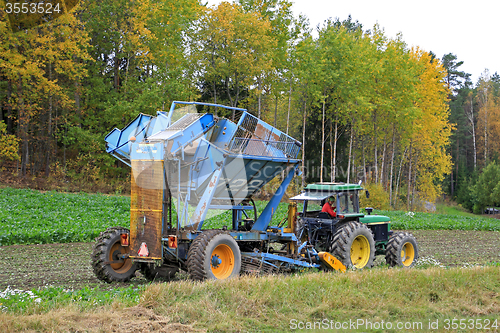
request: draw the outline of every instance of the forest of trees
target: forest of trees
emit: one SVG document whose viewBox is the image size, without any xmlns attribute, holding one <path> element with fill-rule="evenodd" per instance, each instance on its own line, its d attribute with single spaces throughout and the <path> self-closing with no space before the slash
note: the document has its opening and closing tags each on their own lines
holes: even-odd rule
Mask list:
<svg viewBox="0 0 500 333">
<path fill-rule="evenodd" d="M 123 127 L 139 113 L 154 114 L 158 110 L 167 110 L 172 100 L 203 101 L 246 108 L 252 113 L 303 142 L 303 183 L 315 181 L 361 181 L 381 188 L 388 193 L 390 206 L 414 209 L 446 192 L 466 205 L 475 199 L 470 190 L 476 183 L 482 169 L 499 156 L 500 114 L 500 76 L 484 72 L 477 84 L 470 82 L 470 74 L 459 71 L 461 62 L 451 53 L 439 58 L 430 51 L 408 47 L 400 35 L 391 40 L 380 26 L 367 27 L 349 17 L 344 20 L 330 19 L 315 29 L 311 28 L 306 17 L 292 15 L 290 0 L 240 0 L 235 3 L 222 2 L 219 6 L 207 8 L 199 0 L 148 0 L 137 2 L 82 0 L 71 12 L 41 26 L 14 33 L 4 12 L 0 14 L 0 159 L 15 164 L 18 177 L 35 176 L 45 178 L 57 172 L 72 181 L 93 182 L 125 178 L 129 171 L 104 152 L 104 136 L 114 127 Z"/>
</svg>

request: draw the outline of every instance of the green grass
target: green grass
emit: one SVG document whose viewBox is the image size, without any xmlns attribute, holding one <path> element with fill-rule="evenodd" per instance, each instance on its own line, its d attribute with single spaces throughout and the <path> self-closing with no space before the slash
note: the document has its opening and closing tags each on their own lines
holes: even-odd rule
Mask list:
<svg viewBox="0 0 500 333">
<path fill-rule="evenodd" d="M 423 213 L 419 212 L 411 213 L 400 211 L 378 211 L 374 213 L 391 217 L 391 228 L 397 230 L 465 230 L 488 231 L 500 231 L 500 220 L 480 216 L 456 214 L 456 215 L 432 213 Z"/>
<path fill-rule="evenodd" d="M 436 206 L 436 213 L 440 214 L 453 215 L 476 217 L 474 214 L 469 212 L 464 208 L 459 205 L 448 205 L 441 203 L 437 203 Z"/>
<path fill-rule="evenodd" d="M 74 290 L 51 286 L 43 288 L 28 290 L 24 290 L 8 288 L 0 292 L 0 310 L 3 312 L 22 314 L 42 313 L 76 303 L 80 311 L 91 310 L 98 306 L 106 306 L 118 301 L 128 306 L 134 306 L 138 304 L 140 297 L 146 286 L 132 286 L 115 288 L 111 290 L 104 290 L 97 288 L 91 288 L 85 287 L 81 289 Z"/>
<path fill-rule="evenodd" d="M 2 188 L 0 192 L 0 245 L 61 243 L 76 242 L 91 242 L 102 231 L 111 226 L 130 226 L 130 198 L 123 196 L 112 196 L 82 193 L 78 194 L 61 193 L 52 191 L 43 193 L 38 191 L 22 189 Z"/>
</svg>

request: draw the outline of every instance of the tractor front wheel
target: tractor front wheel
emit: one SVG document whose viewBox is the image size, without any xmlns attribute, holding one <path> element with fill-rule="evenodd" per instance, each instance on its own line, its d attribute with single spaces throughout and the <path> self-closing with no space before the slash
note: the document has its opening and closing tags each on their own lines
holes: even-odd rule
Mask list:
<svg viewBox="0 0 500 333">
<path fill-rule="evenodd" d="M 387 244 L 385 257 L 387 264 L 392 267 L 397 266 L 408 268 L 414 266 L 418 258 L 418 248 L 417 243 L 415 237 L 411 233 L 405 232 L 399 232 L 393 234 L 390 238 Z"/>
<path fill-rule="evenodd" d="M 129 233 L 129 229 L 118 227 L 112 227 L 103 232 L 101 232 L 93 247 L 92 260 L 92 266 L 97 278 L 108 283 L 113 282 L 125 282 L 131 279 L 135 274 L 137 267 L 130 258 L 123 258 L 123 256 L 129 253 L 129 247 L 120 245 L 121 234 Z"/>
<path fill-rule="evenodd" d="M 227 233 L 222 230 L 206 230 L 196 237 L 188 251 L 187 266 L 190 278 L 194 280 L 200 280 L 211 279 L 222 280 L 235 277 L 239 275 L 241 268 L 241 253 L 237 242 Z"/>
<path fill-rule="evenodd" d="M 368 228 L 367 226 L 361 223 L 351 221 L 339 226 L 334 236 L 333 240 L 329 248 L 329 252 L 343 263 L 347 267 L 354 267 L 359 269 L 364 268 L 369 268 L 373 266 L 375 254 L 375 243 L 372 232 Z"/>
</svg>

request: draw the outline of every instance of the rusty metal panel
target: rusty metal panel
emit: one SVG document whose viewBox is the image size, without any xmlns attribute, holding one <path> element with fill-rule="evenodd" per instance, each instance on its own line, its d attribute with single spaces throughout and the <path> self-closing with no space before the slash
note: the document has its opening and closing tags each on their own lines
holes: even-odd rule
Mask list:
<svg viewBox="0 0 500 333">
<path fill-rule="evenodd" d="M 162 222 L 163 186 L 164 182 L 163 161 L 145 160 L 132 160 L 132 168 L 133 170 L 131 178 L 131 213 L 130 234 L 131 258 L 139 258 L 138 253 L 142 243 L 146 243 L 149 253 L 147 257 L 139 257 L 146 259 L 159 259 L 163 257 L 161 244 Z"/>
</svg>

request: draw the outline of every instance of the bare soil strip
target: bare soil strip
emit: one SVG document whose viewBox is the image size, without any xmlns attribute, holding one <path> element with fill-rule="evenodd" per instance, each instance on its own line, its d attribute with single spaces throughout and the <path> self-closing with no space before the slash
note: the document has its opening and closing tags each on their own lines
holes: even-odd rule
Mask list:
<svg viewBox="0 0 500 333">
<path fill-rule="evenodd" d="M 140 273 L 128 284 L 106 284 L 96 279 L 90 264 L 90 255 L 92 251 L 92 243 L 70 243 L 63 244 L 25 245 L 0 247 L 0 290 L 4 290 L 7 286 L 25 290 L 47 286 L 58 286 L 72 289 L 76 289 L 84 287 L 108 289 L 131 284 L 143 284 L 148 282 Z M 482 265 L 494 262 L 500 262 L 500 232 L 445 230 L 420 230 L 412 232 L 417 239 L 420 251 L 419 258 L 433 258 L 445 266 L 455 266 Z"/>
</svg>

